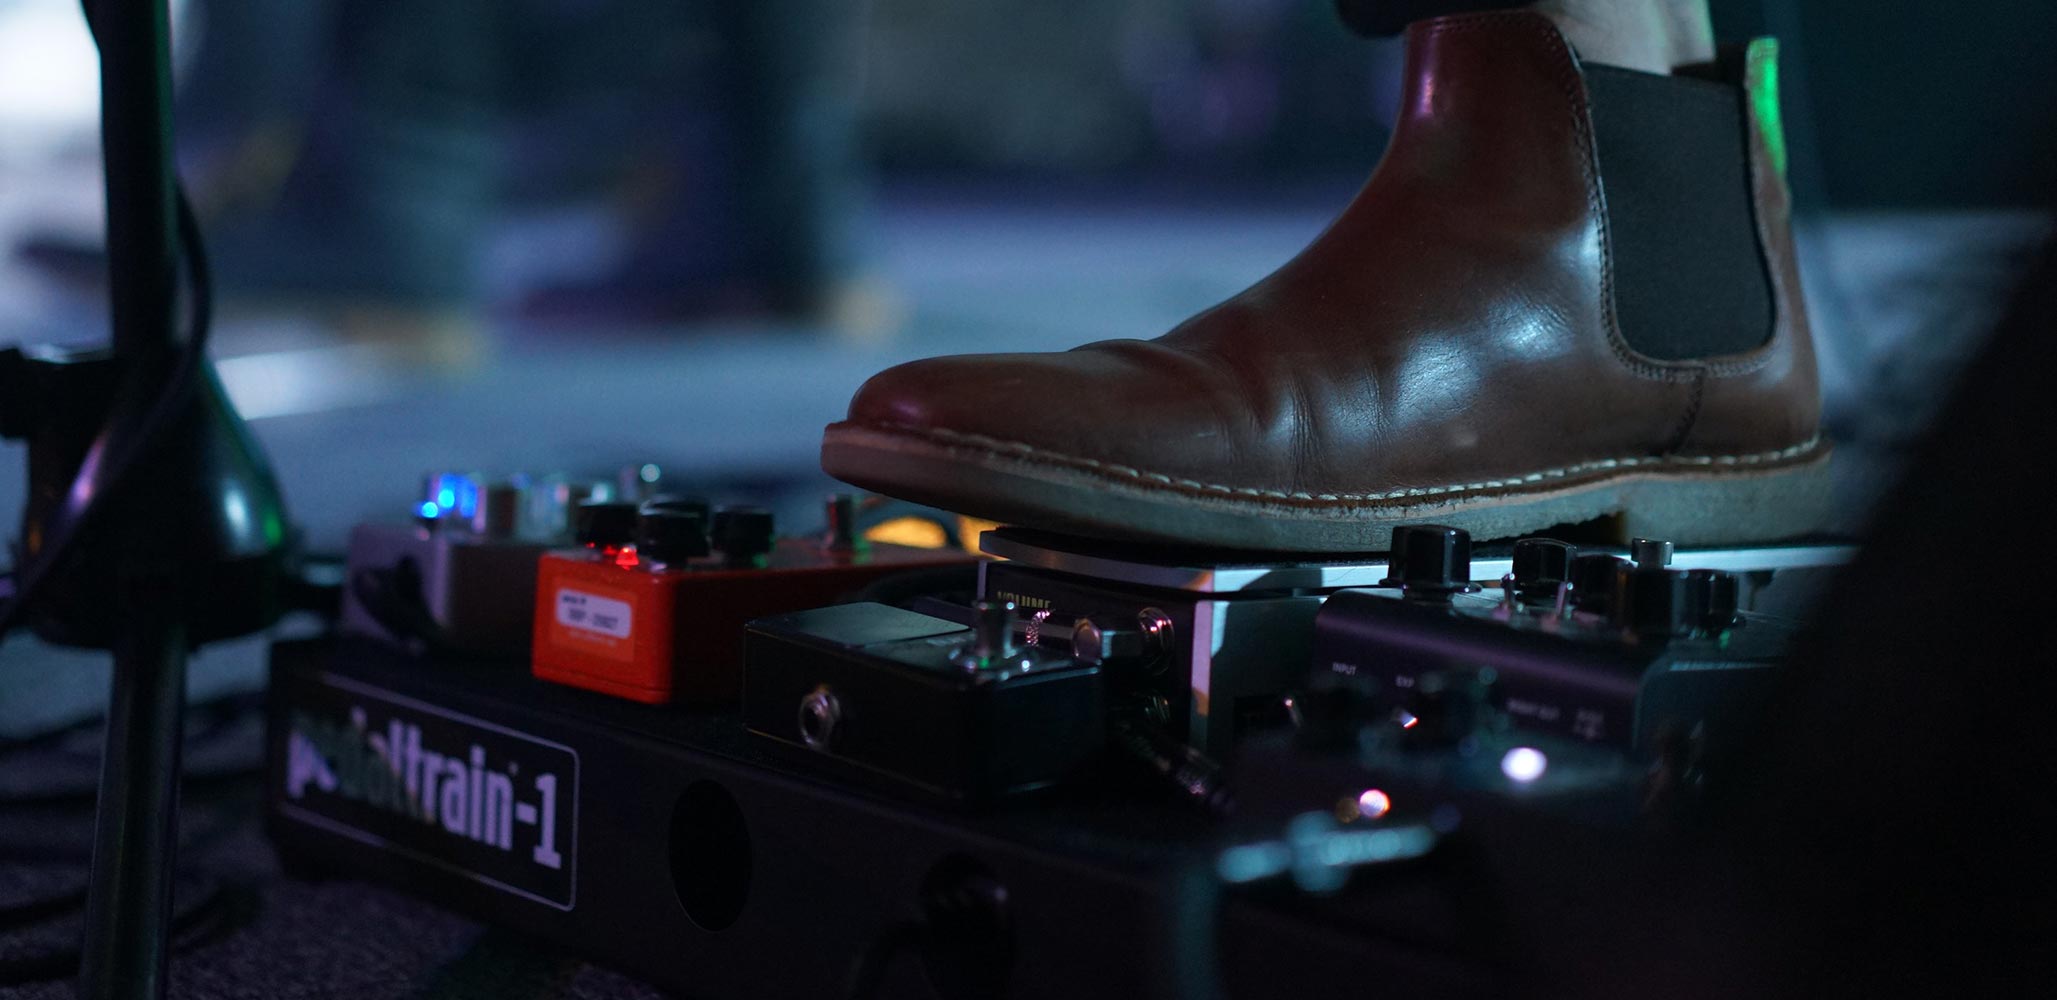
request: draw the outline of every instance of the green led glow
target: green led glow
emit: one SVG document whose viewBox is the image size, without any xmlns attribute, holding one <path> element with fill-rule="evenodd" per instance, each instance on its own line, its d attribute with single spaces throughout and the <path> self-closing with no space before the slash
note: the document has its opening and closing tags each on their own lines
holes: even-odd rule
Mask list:
<svg viewBox="0 0 2057 1000">
<path fill-rule="evenodd" d="M 1747 82 L 1755 122 L 1761 133 L 1761 140 L 1775 170 L 1783 177 L 1787 169 L 1787 150 L 1779 94 L 1778 71 L 1778 44 L 1775 39 L 1763 38 L 1752 42 L 1747 62 L 1750 78 Z"/>
</svg>

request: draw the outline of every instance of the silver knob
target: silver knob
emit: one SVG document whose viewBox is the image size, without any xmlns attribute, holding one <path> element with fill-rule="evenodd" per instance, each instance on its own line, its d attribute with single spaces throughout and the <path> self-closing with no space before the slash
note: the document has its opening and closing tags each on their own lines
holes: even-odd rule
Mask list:
<svg viewBox="0 0 2057 1000">
<path fill-rule="evenodd" d="M 1135 628 L 1114 627 L 1092 618 L 1080 618 L 1074 626 L 1072 636 L 1073 657 L 1083 663 L 1094 665 L 1120 664 L 1137 666 L 1155 674 L 1166 666 L 1174 624 L 1162 610 L 1147 607 L 1139 612 Z"/>
<path fill-rule="evenodd" d="M 1014 637 L 1014 615 L 1016 607 L 1012 601 L 981 600 L 974 603 L 974 639 L 969 651 L 973 657 L 988 662 L 1009 657 L 1015 652 Z"/>
</svg>

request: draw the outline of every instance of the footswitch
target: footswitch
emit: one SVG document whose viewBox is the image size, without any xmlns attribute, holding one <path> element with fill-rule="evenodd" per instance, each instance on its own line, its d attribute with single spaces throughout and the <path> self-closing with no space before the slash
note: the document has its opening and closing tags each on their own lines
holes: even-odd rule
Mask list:
<svg viewBox="0 0 2057 1000">
<path fill-rule="evenodd" d="M 643 504 L 591 502 L 578 508 L 578 548 L 553 551 L 541 556 L 534 595 L 533 673 L 538 678 L 650 704 L 678 702 L 704 706 L 732 703 L 739 691 L 743 657 L 743 626 L 752 619 L 830 604 L 888 574 L 906 570 L 971 565 L 973 557 L 961 551 L 862 542 L 851 537 L 847 498 L 831 501 L 831 534 L 825 538 L 777 538 L 770 512 L 741 506 L 713 510 L 690 500 L 657 498 Z"/>
</svg>

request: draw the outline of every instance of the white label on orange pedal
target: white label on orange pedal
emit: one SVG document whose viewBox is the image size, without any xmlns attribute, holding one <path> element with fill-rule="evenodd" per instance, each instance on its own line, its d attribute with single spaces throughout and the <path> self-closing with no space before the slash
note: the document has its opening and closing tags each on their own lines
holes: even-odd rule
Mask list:
<svg viewBox="0 0 2057 1000">
<path fill-rule="evenodd" d="M 602 634 L 619 639 L 630 638 L 633 628 L 633 609 L 629 603 L 562 587 L 557 593 L 556 606 L 556 618 L 559 623 L 568 627 Z"/>
</svg>

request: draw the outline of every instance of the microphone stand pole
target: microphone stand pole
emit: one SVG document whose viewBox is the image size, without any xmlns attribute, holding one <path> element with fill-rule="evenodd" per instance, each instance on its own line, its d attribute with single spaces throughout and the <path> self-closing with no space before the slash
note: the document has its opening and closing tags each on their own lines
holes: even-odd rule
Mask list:
<svg viewBox="0 0 2057 1000">
<path fill-rule="evenodd" d="M 115 590 L 124 600 L 128 628 L 111 644 L 114 660 L 78 993 L 89 1000 L 161 997 L 165 995 L 178 827 L 178 791 L 188 638 L 179 612 L 178 569 L 145 558 L 142 565 L 122 566 Z M 85 0 L 91 5 L 100 51 L 108 275 L 113 354 L 129 397 L 147 399 L 161 391 L 179 351 L 174 331 L 179 252 L 174 199 L 169 9 L 166 0 Z"/>
</svg>

